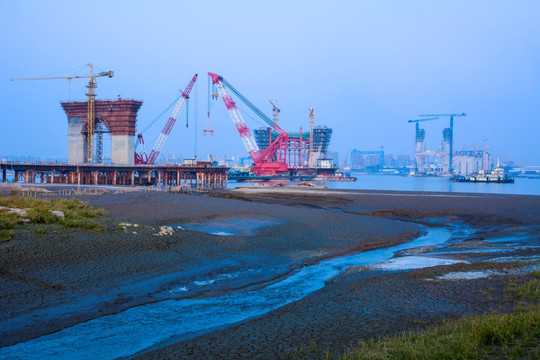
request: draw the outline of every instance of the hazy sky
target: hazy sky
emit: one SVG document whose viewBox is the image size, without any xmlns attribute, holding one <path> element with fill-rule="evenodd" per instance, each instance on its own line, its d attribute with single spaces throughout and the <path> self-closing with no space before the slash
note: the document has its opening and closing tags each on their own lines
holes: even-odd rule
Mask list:
<svg viewBox="0 0 540 360">
<path fill-rule="evenodd" d="M 206 124 L 208 72 L 219 73 L 271 118 L 272 109 L 268 99 L 276 99 L 281 109 L 280 124 L 287 132 L 308 129 L 308 108 L 315 108 L 317 125 L 326 125 L 334 129 L 330 150 L 339 151 L 341 159 L 353 149 L 376 150 L 383 146 L 387 153 L 413 155 L 414 125 L 406 122 L 426 113 L 467 113 L 467 117 L 455 119 L 455 150 L 480 148 L 485 137 L 489 151 L 496 156 L 525 165 L 540 165 L 540 1 L 379 1 L 46 1 L 0 0 L 0 157 L 11 154 L 67 157 L 67 120 L 59 101 L 85 100 L 86 80 L 62 80 L 11 82 L 12 77 L 57 76 L 87 73 L 86 63 L 93 62 L 97 71 L 113 70 L 116 77 L 98 79 L 97 97 L 102 99 L 122 97 L 144 100 L 138 118 L 138 130 L 142 129 L 170 104 L 196 72 L 200 75 L 190 103 L 190 129 L 185 129 L 185 109 L 162 151 L 192 157 L 197 148 L 198 157 L 247 154 L 221 100 L 212 104 L 213 137 L 202 137 L 202 131 Z M 424 122 L 428 149 L 436 149 L 442 140 L 442 129 L 448 126 L 448 120 Z M 166 121 L 166 116 L 144 134 L 147 144 L 152 144 Z M 261 126 L 246 115 L 247 124 L 253 128 Z"/>
</svg>

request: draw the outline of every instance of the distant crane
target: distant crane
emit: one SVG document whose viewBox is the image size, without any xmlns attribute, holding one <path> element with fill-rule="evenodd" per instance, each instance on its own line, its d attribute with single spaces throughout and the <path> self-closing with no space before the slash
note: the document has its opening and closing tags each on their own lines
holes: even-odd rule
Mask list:
<svg viewBox="0 0 540 360">
<path fill-rule="evenodd" d="M 275 124 L 278 124 L 278 115 L 280 111 L 280 110 L 277 105 L 277 100 L 275 100 L 275 103 L 270 100 L 269 101 L 270 103 L 273 107 L 273 119 Z"/>
<path fill-rule="evenodd" d="M 448 169 L 449 173 L 453 173 L 453 164 L 452 160 L 453 154 L 453 125 L 454 117 L 466 116 L 465 112 L 460 114 L 426 114 L 420 115 L 418 116 L 433 117 L 450 117 L 450 127 L 447 136 L 449 139 L 449 167 Z"/>
<path fill-rule="evenodd" d="M 314 136 L 313 132 L 314 128 L 314 118 L 315 114 L 313 108 L 309 108 L 309 116 L 310 122 L 309 120 L 310 127 L 309 150 L 308 161 L 308 165 L 309 167 L 313 167 L 313 141 Z"/>
<path fill-rule="evenodd" d="M 111 78 L 115 75 L 113 71 L 101 72 L 97 74 L 93 74 L 93 64 L 88 62 L 89 70 L 89 75 L 74 75 L 70 76 L 48 77 L 18 78 L 12 78 L 11 81 L 30 80 L 39 80 L 62 79 L 67 79 L 70 83 L 72 79 L 83 78 L 88 78 L 89 80 L 87 86 L 87 100 L 88 104 L 87 117 L 87 141 L 88 145 L 87 150 L 87 162 L 93 162 L 93 137 L 95 130 L 95 98 L 96 96 L 95 89 L 97 85 L 95 78 L 108 76 L 107 77 Z"/>
<path fill-rule="evenodd" d="M 195 74 L 182 93 L 160 135 L 149 155 L 147 157 L 144 145 L 144 141 L 142 134 L 138 134 L 139 143 L 144 146 L 141 153 L 135 153 L 135 164 L 154 164 L 160 153 L 166 140 L 170 133 L 184 105 L 189 98 L 189 95 L 197 78 L 198 74 Z"/>
<path fill-rule="evenodd" d="M 408 120 L 408 123 L 416 123 L 416 130 L 419 130 L 419 124 L 417 123 L 425 121 L 437 120 L 440 118 L 436 117 L 431 117 L 433 118 L 425 118 L 412 120 Z"/>
</svg>

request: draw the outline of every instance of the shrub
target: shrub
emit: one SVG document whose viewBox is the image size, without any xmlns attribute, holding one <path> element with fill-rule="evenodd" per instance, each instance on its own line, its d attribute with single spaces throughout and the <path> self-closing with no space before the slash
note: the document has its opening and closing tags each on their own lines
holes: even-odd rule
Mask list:
<svg viewBox="0 0 540 360">
<path fill-rule="evenodd" d="M 27 213 L 27 217 L 32 223 L 39 224 L 55 224 L 60 222 L 60 218 L 52 213 L 49 209 L 43 208 L 31 208 Z"/>
</svg>

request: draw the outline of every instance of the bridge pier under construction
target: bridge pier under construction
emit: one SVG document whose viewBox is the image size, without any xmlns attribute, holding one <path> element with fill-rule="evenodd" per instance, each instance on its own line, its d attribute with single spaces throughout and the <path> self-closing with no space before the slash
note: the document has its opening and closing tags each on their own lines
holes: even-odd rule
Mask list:
<svg viewBox="0 0 540 360">
<path fill-rule="evenodd" d="M 48 164 L 2 163 L 0 167 L 2 171 L 2 182 L 7 182 L 7 171 L 14 172 L 14 182 L 50 184 L 91 185 L 119 185 L 132 186 L 145 185 L 168 186 L 187 186 L 200 189 L 219 188 L 226 188 L 228 184 L 227 176 L 228 168 L 205 165 L 166 165 L 156 166 L 152 165 L 124 166 L 95 165 L 87 164 L 82 165 L 72 164 Z"/>
</svg>

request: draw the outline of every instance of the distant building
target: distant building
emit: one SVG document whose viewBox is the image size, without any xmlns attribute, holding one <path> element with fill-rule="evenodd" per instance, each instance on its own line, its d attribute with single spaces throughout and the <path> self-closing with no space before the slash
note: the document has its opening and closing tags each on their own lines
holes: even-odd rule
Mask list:
<svg viewBox="0 0 540 360">
<path fill-rule="evenodd" d="M 477 173 L 482 169 L 485 170 L 491 170 L 492 166 L 492 161 L 491 156 L 486 151 L 485 155 L 483 151 L 457 151 L 453 157 L 453 161 L 454 173 L 461 175 L 465 175 Z"/>
</svg>

